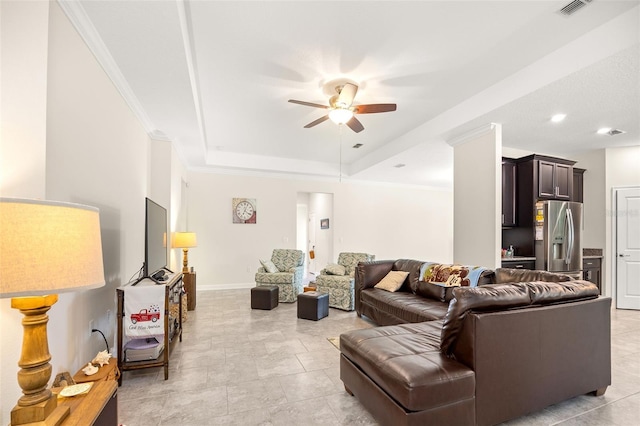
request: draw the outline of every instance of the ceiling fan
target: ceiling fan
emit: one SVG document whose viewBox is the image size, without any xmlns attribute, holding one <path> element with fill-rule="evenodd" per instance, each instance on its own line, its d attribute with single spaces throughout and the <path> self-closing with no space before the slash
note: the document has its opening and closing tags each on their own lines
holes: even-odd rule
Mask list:
<svg viewBox="0 0 640 426">
<path fill-rule="evenodd" d="M 337 124 L 345 124 L 355 132 L 360 132 L 365 129 L 362 124 L 355 116 L 355 114 L 363 114 L 389 112 L 396 110 L 396 104 L 376 104 L 352 105 L 355 96 L 358 90 L 358 86 L 351 83 L 347 83 L 335 87 L 337 94 L 333 95 L 329 100 L 329 105 L 325 105 L 303 101 L 291 99 L 287 102 L 313 107 L 325 109 L 329 110 L 328 114 L 304 126 L 304 128 L 311 128 L 329 119 L 333 121 Z"/>
</svg>

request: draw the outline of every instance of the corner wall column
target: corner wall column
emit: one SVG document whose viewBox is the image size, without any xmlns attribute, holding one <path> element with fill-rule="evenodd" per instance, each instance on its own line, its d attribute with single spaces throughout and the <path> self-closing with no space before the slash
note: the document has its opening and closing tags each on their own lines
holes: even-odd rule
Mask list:
<svg viewBox="0 0 640 426">
<path fill-rule="evenodd" d="M 493 123 L 448 142 L 454 149 L 454 262 L 466 265 L 476 265 L 496 268 L 500 266 L 501 260 L 500 252 L 501 246 L 501 171 L 502 137 L 500 124 Z"/>
</svg>

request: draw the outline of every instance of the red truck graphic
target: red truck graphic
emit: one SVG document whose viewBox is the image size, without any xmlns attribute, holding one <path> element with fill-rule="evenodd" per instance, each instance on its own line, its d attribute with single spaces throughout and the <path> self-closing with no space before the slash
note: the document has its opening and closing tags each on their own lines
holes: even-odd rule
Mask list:
<svg viewBox="0 0 640 426">
<path fill-rule="evenodd" d="M 138 313 L 131 314 L 131 320 L 133 324 L 140 322 L 150 321 L 155 322 L 160 318 L 160 312 L 150 312 L 146 309 L 143 309 Z"/>
</svg>

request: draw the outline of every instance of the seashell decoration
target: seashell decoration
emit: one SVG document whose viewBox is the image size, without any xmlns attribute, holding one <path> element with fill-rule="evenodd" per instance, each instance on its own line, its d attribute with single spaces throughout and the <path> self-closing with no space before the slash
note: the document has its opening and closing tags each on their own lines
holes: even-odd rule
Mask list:
<svg viewBox="0 0 640 426">
<path fill-rule="evenodd" d="M 94 364 L 99 364 L 101 368 L 104 365 L 109 363 L 109 359 L 110 359 L 112 355 L 105 350 L 104 351 L 98 352 L 98 353 L 91 363 Z"/>
<path fill-rule="evenodd" d="M 98 372 L 99 368 L 93 365 L 91 364 L 93 363 L 88 363 L 87 366 L 82 369 L 82 370 L 85 374 L 86 375 L 92 375 Z"/>
</svg>

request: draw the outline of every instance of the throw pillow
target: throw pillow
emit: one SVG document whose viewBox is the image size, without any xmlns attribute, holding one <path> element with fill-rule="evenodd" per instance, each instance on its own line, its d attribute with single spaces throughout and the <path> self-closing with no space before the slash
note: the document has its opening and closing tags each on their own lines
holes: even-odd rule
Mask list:
<svg viewBox="0 0 640 426">
<path fill-rule="evenodd" d="M 260 262 L 264 268 L 267 273 L 275 273 L 279 272 L 278 268 L 275 265 L 271 260 L 260 260 Z"/>
<path fill-rule="evenodd" d="M 390 292 L 394 292 L 401 288 L 406 278 L 409 274 L 409 272 L 401 271 L 390 271 L 381 281 L 374 286 L 375 288 L 379 288 Z"/>
<path fill-rule="evenodd" d="M 346 271 L 344 266 L 337 264 L 330 264 L 325 267 L 325 273 L 329 275 L 337 275 L 342 276 L 346 274 Z"/>
</svg>

